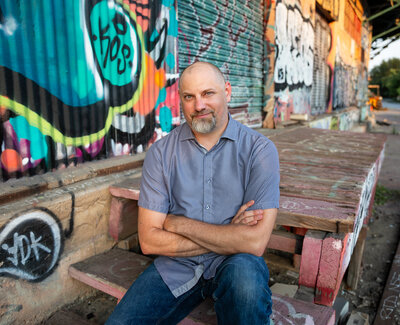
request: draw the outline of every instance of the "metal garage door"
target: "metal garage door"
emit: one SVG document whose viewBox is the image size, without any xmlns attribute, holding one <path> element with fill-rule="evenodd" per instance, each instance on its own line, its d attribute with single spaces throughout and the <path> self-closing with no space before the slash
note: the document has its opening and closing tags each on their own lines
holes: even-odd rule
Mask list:
<svg viewBox="0 0 400 325">
<path fill-rule="evenodd" d="M 233 93 L 229 109 L 235 119 L 251 127 L 260 127 L 263 95 L 263 68 L 262 64 L 263 52 L 263 8 L 262 1 L 238 0 L 239 1 L 178 0 L 179 39 L 179 67 L 180 71 L 190 64 L 196 61 L 208 61 L 218 66 L 232 85 Z"/>
</svg>

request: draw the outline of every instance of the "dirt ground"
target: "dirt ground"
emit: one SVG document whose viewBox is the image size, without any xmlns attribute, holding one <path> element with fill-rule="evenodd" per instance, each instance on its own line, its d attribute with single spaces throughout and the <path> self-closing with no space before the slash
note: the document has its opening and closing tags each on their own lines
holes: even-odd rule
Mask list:
<svg viewBox="0 0 400 325">
<path fill-rule="evenodd" d="M 388 133 L 388 141 L 386 145 L 385 158 L 378 182 L 378 187 L 373 212 L 370 221 L 363 257 L 361 278 L 355 291 L 344 288 L 338 293 L 349 302 L 350 310 L 357 310 L 369 315 L 369 323 L 373 323 L 380 300 L 397 246 L 399 242 L 400 234 L 400 168 L 400 136 L 398 131 L 400 127 L 400 104 L 397 109 L 375 112 L 375 118 L 378 123 L 372 126 L 371 132 Z M 98 292 L 97 295 L 89 299 L 83 299 L 63 308 L 75 313 L 93 324 L 104 324 L 116 304 L 116 299 Z M 292 284 L 297 284 L 296 272 L 284 270 L 271 270 L 271 284 L 277 282 Z"/>
</svg>

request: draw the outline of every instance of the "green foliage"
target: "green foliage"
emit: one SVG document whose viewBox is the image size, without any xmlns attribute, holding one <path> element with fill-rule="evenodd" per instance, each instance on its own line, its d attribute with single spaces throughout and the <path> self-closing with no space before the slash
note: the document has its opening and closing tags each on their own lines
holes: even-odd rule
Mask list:
<svg viewBox="0 0 400 325">
<path fill-rule="evenodd" d="M 380 65 L 375 67 L 371 70 L 370 75 L 371 79 L 370 84 L 376 84 L 380 85 L 381 96 L 396 99 L 397 96 L 400 96 L 400 59 L 396 58 L 391 58 L 391 59 L 383 61 Z"/>
<path fill-rule="evenodd" d="M 383 186 L 378 184 L 376 188 L 375 198 L 374 201 L 375 205 L 382 205 L 386 203 L 388 201 L 394 199 L 400 195 L 400 191 L 392 190 L 388 189 Z"/>
</svg>

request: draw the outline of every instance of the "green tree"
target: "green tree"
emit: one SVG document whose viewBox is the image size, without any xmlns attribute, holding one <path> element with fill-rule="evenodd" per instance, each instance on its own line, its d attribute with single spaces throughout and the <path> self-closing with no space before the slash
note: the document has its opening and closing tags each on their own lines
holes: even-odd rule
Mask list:
<svg viewBox="0 0 400 325">
<path fill-rule="evenodd" d="M 397 90 L 400 88 L 399 78 L 400 72 L 400 58 L 391 58 L 391 59 L 383 61 L 380 65 L 373 68 L 370 73 L 370 84 L 376 84 L 380 86 L 381 96 L 386 97 L 395 98 L 400 95 Z"/>
<path fill-rule="evenodd" d="M 383 84 L 386 89 L 388 89 L 388 97 L 396 99 L 400 94 L 400 69 L 392 69 L 389 71 L 389 75 L 383 78 Z"/>
</svg>

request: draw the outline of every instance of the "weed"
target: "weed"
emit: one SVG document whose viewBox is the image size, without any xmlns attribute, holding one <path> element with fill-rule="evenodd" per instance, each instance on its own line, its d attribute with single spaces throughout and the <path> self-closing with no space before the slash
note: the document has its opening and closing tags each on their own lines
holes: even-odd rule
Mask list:
<svg viewBox="0 0 400 325">
<path fill-rule="evenodd" d="M 397 197 L 400 196 L 400 191 L 388 189 L 383 186 L 378 184 L 376 188 L 374 203 L 379 206 L 384 204 L 388 201 Z"/>
</svg>

